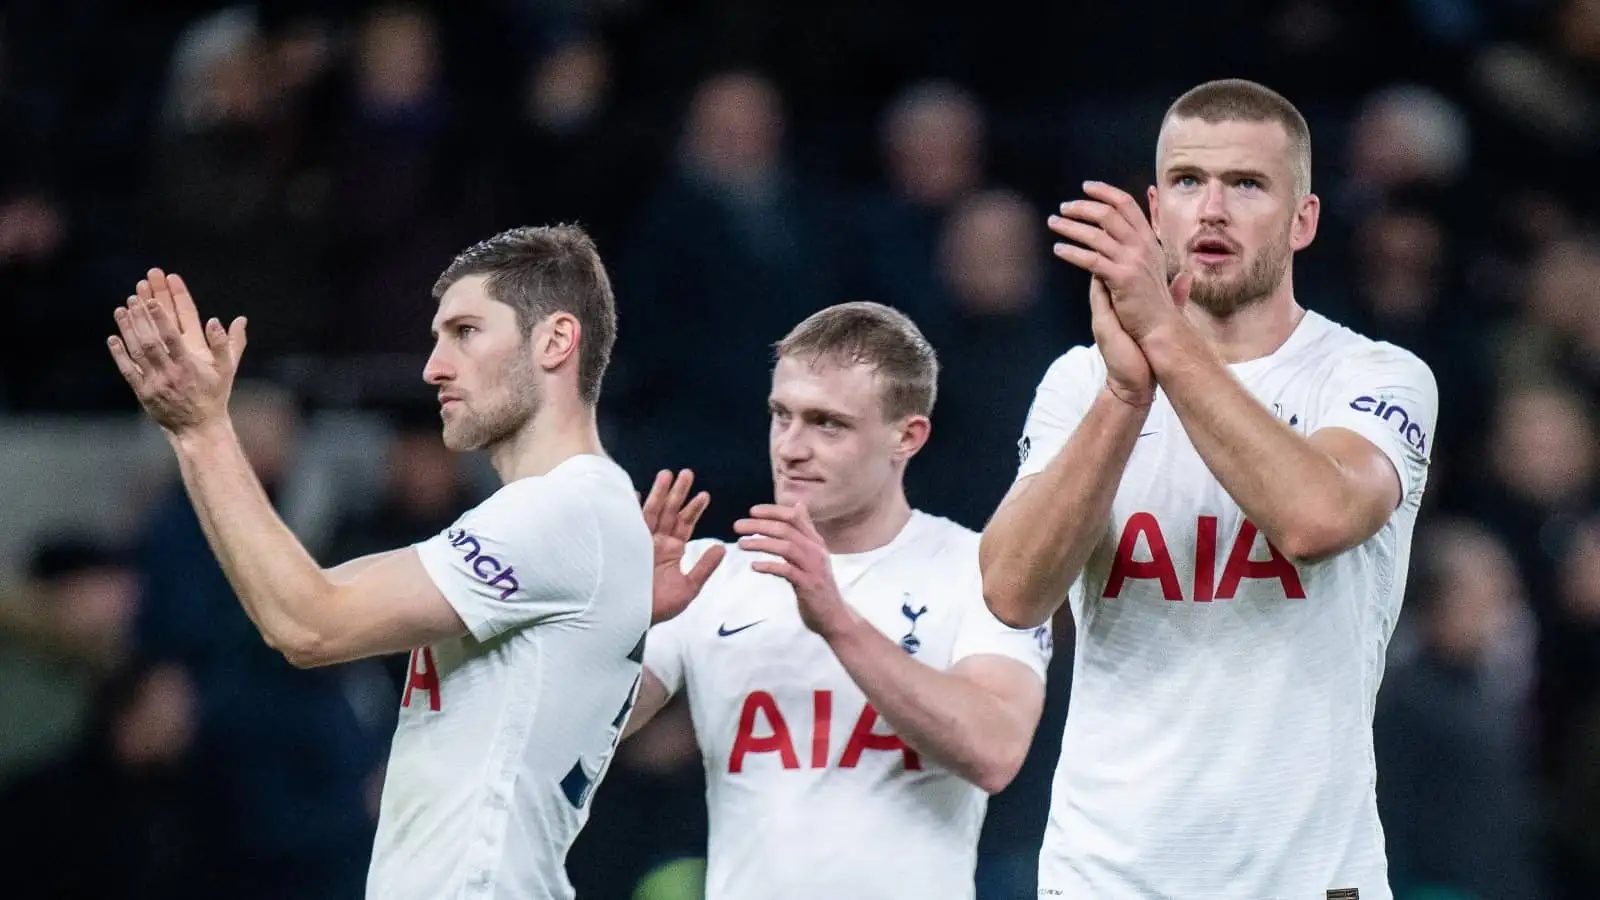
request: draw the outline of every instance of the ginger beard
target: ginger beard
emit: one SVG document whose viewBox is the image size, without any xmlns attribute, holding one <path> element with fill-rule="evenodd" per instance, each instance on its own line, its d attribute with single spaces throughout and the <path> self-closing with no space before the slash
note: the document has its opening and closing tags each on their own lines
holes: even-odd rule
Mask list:
<svg viewBox="0 0 1600 900">
<path fill-rule="evenodd" d="M 514 436 L 536 415 L 541 405 L 541 393 L 535 366 L 528 352 L 531 335 L 522 341 L 516 351 L 509 355 L 492 387 L 478 395 L 470 395 L 443 412 L 443 441 L 449 449 L 460 452 L 473 451 L 497 445 Z"/>
<path fill-rule="evenodd" d="M 1291 222 L 1251 256 L 1241 249 L 1242 259 L 1234 259 L 1221 265 L 1187 262 L 1190 251 L 1187 246 L 1164 246 L 1167 263 L 1167 276 L 1170 283 L 1186 268 L 1193 274 L 1187 302 L 1196 304 L 1218 319 L 1227 318 L 1240 309 L 1265 300 L 1278 286 L 1287 270 L 1291 253 L 1289 247 Z M 1239 272 L 1225 275 L 1226 269 L 1238 266 Z"/>
</svg>

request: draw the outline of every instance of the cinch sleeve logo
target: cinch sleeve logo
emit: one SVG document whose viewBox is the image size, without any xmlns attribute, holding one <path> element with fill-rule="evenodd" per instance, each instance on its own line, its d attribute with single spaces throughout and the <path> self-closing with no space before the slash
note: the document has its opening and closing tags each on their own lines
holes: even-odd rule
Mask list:
<svg viewBox="0 0 1600 900">
<path fill-rule="evenodd" d="M 461 552 L 464 562 L 468 564 L 474 576 L 491 588 L 501 588 L 500 599 L 507 602 L 521 587 L 514 575 L 514 568 L 503 564 L 494 557 L 483 553 L 480 541 L 462 528 L 450 528 L 446 535 L 451 546 Z"/>
<path fill-rule="evenodd" d="M 1396 427 L 1405 441 L 1425 455 L 1427 451 L 1427 435 L 1419 423 L 1412 420 L 1410 413 L 1404 408 L 1398 405 L 1392 405 L 1385 400 L 1369 396 L 1361 396 L 1352 401 L 1348 406 L 1355 411 L 1371 414 Z"/>
</svg>

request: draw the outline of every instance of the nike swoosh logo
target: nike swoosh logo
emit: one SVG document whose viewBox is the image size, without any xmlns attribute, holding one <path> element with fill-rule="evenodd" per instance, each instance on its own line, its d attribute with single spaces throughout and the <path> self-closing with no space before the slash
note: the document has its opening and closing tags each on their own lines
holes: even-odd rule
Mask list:
<svg viewBox="0 0 1600 900">
<path fill-rule="evenodd" d="M 1160 432 L 1156 431 L 1151 431 L 1149 432 L 1144 432 L 1139 435 L 1140 438 L 1157 434 Z"/>
<path fill-rule="evenodd" d="M 764 621 L 765 620 L 758 620 L 730 630 L 726 627 L 725 623 L 720 625 L 717 633 L 719 637 L 727 637 L 738 633 L 748 629 Z"/>
</svg>

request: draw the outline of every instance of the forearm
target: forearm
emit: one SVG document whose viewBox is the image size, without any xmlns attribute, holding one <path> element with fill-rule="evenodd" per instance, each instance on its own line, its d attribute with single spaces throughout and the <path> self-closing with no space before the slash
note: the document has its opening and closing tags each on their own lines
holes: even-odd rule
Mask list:
<svg viewBox="0 0 1600 900">
<path fill-rule="evenodd" d="M 968 781 L 992 793 L 1002 790 L 1017 773 L 1031 739 L 1034 722 L 1022 721 L 994 693 L 964 678 L 920 663 L 865 620 L 851 611 L 848 620 L 825 636 L 833 652 L 872 705 L 908 746 L 931 758 Z"/>
<path fill-rule="evenodd" d="M 228 421 L 173 438 L 182 478 L 203 530 L 223 570 L 245 610 L 270 645 L 281 650 L 303 644 L 316 631 L 312 614 L 319 600 L 333 589 L 333 584 L 276 513 L 243 452 Z"/>
<path fill-rule="evenodd" d="M 664 685 L 649 669 L 645 668 L 642 673 L 640 685 L 632 708 L 621 735 L 620 739 L 625 740 L 644 728 L 667 704 L 671 698 Z"/>
<path fill-rule="evenodd" d="M 1337 460 L 1269 412 L 1226 367 L 1194 329 L 1182 323 L 1152 335 L 1142 346 L 1189 439 L 1223 488 L 1271 543 L 1292 558 L 1302 560 L 1318 556 L 1326 546 L 1337 543 L 1341 523 L 1350 518 L 1355 499 Z"/>
<path fill-rule="evenodd" d="M 1149 409 L 1135 407 L 1103 389 L 1057 456 L 1018 495 L 1002 505 L 984 531 L 979 551 L 985 598 L 995 616 L 1015 627 L 1034 627 L 1051 619 L 1106 529 L 1113 500 Z"/>
</svg>

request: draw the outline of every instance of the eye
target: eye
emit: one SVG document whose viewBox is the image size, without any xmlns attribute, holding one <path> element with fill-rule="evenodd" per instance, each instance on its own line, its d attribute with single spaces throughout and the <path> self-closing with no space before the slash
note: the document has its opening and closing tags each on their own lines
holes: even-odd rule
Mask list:
<svg viewBox="0 0 1600 900">
<path fill-rule="evenodd" d="M 829 418 L 824 418 L 819 423 L 819 427 L 826 433 L 835 433 L 839 431 L 844 427 L 843 423 L 835 419 Z"/>
<path fill-rule="evenodd" d="M 1260 181 L 1254 178 L 1243 178 L 1238 181 L 1238 186 L 1246 190 L 1254 191 L 1262 188 Z"/>
<path fill-rule="evenodd" d="M 478 332 L 479 329 L 475 326 L 471 325 L 462 325 L 457 327 L 457 338 L 464 338 L 469 336 Z"/>
<path fill-rule="evenodd" d="M 1199 181 L 1197 177 L 1191 174 L 1183 174 L 1176 177 L 1174 184 L 1179 187 L 1186 187 L 1184 188 L 1194 187 L 1199 185 Z"/>
</svg>

